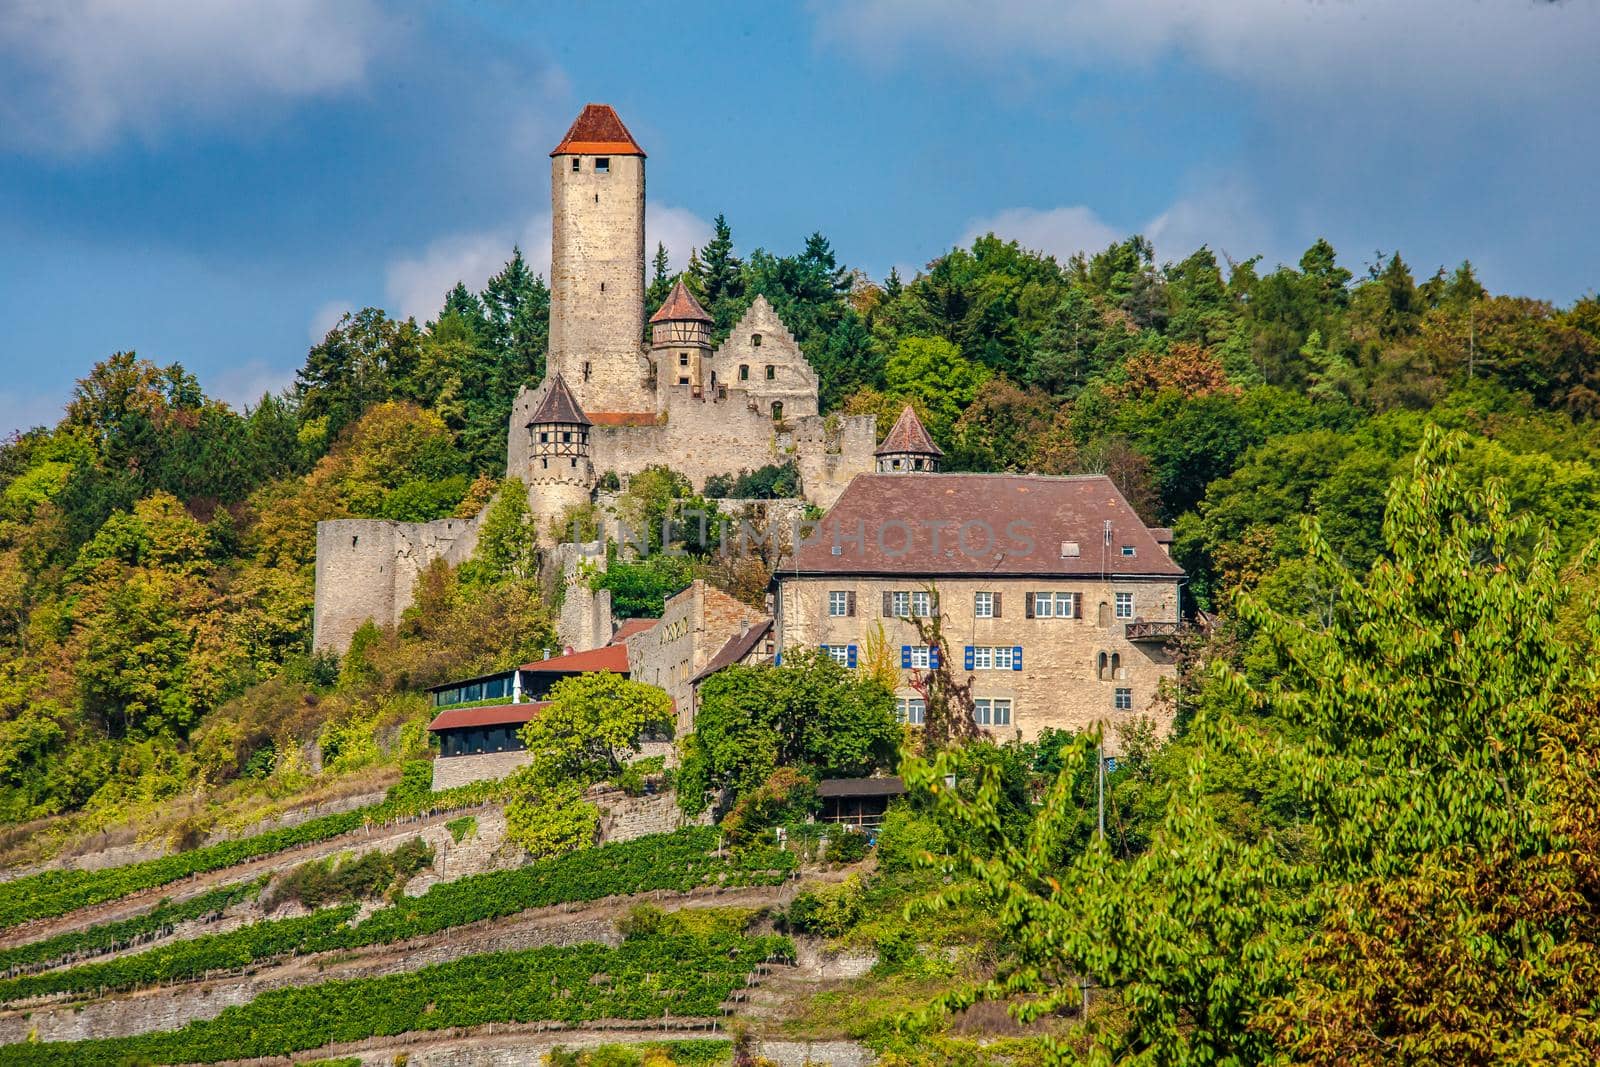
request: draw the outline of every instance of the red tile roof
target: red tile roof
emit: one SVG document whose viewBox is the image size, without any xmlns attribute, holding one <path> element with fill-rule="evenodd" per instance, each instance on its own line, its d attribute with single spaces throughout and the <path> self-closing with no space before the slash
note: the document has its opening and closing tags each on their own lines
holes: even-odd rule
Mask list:
<svg viewBox="0 0 1600 1067">
<path fill-rule="evenodd" d="M 933 579 L 958 576 L 1125 576 L 1177 578 L 1185 573 L 1167 554 L 1108 477 L 952 473 L 858 474 L 822 520 L 815 542 L 805 545 L 782 573 L 800 575 L 902 575 Z M 1124 545 L 1132 547 L 1134 556 L 1122 555 Z M 1067 542 L 1078 554 L 1066 554 Z"/>
<path fill-rule="evenodd" d="M 906 405 L 875 454 L 908 453 L 941 456 L 945 453 L 933 442 L 911 405 Z"/>
<path fill-rule="evenodd" d="M 610 672 L 626 674 L 629 670 L 626 645 L 610 644 L 600 648 L 558 656 L 525 664 L 520 669 L 524 671 L 565 673 Z"/>
<path fill-rule="evenodd" d="M 681 274 L 663 304 L 650 319 L 651 323 L 670 321 L 699 321 L 709 323 L 715 322 L 686 286 Z"/>
<path fill-rule="evenodd" d="M 549 378 L 549 386 L 539 406 L 529 419 L 528 425 L 543 424 L 558 424 L 588 426 L 593 424 L 584 413 L 577 399 L 558 372 Z"/>
<path fill-rule="evenodd" d="M 602 426 L 652 426 L 657 423 L 658 415 L 653 412 L 597 412 L 588 414 L 592 424 Z"/>
<path fill-rule="evenodd" d="M 615 645 L 622 644 L 628 637 L 651 630 L 660 620 L 639 618 L 626 620 L 621 624 L 612 638 L 610 644 Z"/>
<path fill-rule="evenodd" d="M 645 152 L 639 146 L 610 105 L 589 103 L 573 123 L 562 140 L 550 153 L 552 157 L 560 155 L 632 155 L 645 156 Z"/>
<path fill-rule="evenodd" d="M 449 729 L 503 725 L 518 725 L 528 722 L 549 703 L 541 701 L 445 710 L 438 714 L 430 723 L 428 729 L 434 731 Z"/>
</svg>

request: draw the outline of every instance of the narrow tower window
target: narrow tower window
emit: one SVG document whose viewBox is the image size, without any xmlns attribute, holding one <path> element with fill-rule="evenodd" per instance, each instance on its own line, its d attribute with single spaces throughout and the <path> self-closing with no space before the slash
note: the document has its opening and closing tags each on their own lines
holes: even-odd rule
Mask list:
<svg viewBox="0 0 1600 1067">
<path fill-rule="evenodd" d="M 574 173 L 580 172 L 581 166 L 581 160 L 577 157 L 573 157 L 572 162 L 572 166 L 571 168 Z"/>
<path fill-rule="evenodd" d="M 609 157 L 596 157 L 594 169 L 596 173 L 604 174 L 609 172 Z"/>
</svg>

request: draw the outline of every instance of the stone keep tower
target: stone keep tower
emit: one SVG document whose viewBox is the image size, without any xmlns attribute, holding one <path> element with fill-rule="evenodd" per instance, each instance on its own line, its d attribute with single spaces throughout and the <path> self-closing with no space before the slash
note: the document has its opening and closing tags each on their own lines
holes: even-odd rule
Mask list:
<svg viewBox="0 0 1600 1067">
<path fill-rule="evenodd" d="M 645 155 L 610 105 L 589 103 L 552 153 L 552 252 L 550 273 L 551 305 L 548 358 L 549 373 L 563 375 L 586 410 L 597 412 L 651 412 L 655 405 L 647 385 L 648 365 L 643 353 L 645 286 Z"/>
<path fill-rule="evenodd" d="M 527 475 L 530 505 L 541 533 L 571 506 L 589 502 L 596 481 L 590 455 L 590 432 L 592 425 L 560 373 L 549 376 L 544 384 L 544 395 L 526 424 L 530 444 Z"/>
<path fill-rule="evenodd" d="M 699 396 L 703 390 L 718 383 L 707 379 L 715 376 L 706 366 L 712 353 L 711 330 L 714 321 L 689 291 L 680 276 L 661 307 L 651 318 L 651 349 L 660 382 L 669 386 L 689 387 L 694 395 Z M 665 398 L 666 390 L 658 388 L 658 396 Z"/>
</svg>

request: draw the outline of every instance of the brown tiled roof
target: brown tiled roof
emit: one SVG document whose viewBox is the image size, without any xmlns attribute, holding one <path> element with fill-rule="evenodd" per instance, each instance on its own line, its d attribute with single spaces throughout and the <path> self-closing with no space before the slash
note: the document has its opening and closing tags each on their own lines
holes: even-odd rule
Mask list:
<svg viewBox="0 0 1600 1067">
<path fill-rule="evenodd" d="M 430 723 L 428 729 L 434 731 L 448 729 L 504 725 L 518 725 L 528 722 L 550 702 L 526 702 L 521 703 L 446 710 L 437 715 Z"/>
<path fill-rule="evenodd" d="M 521 670 L 532 672 L 578 673 L 595 672 L 609 672 L 627 674 L 629 670 L 626 645 L 610 644 L 600 648 L 563 655 L 522 665 Z"/>
<path fill-rule="evenodd" d="M 612 637 L 610 644 L 615 645 L 620 645 L 633 635 L 645 632 L 653 628 L 661 620 L 657 619 L 636 618 L 627 620 L 622 623 Z"/>
<path fill-rule="evenodd" d="M 876 455 L 909 453 L 942 456 L 943 452 L 932 440 L 911 406 L 906 404 L 897 420 L 876 451 Z"/>
<path fill-rule="evenodd" d="M 906 473 L 857 475 L 822 520 L 814 542 L 804 546 L 779 575 L 902 575 L 930 579 L 959 576 L 1082 576 L 1115 575 L 1174 578 L 1184 575 L 1108 478 L 1102 475 L 1057 477 L 1036 475 Z M 1121 546 L 1131 546 L 1135 555 L 1123 556 Z M 1064 550 L 1071 541 L 1078 554 Z"/>
<path fill-rule="evenodd" d="M 897 796 L 907 793 L 902 777 L 894 776 L 880 777 L 836 779 L 825 779 L 818 783 L 817 792 L 818 797 Z"/>
<path fill-rule="evenodd" d="M 709 323 L 714 321 L 686 286 L 680 275 L 662 306 L 649 318 L 651 323 L 670 321 L 699 321 Z"/>
<path fill-rule="evenodd" d="M 646 155 L 610 105 L 589 103 L 575 120 L 560 143 L 551 151 L 550 156 L 581 154 L 620 155 Z"/>
<path fill-rule="evenodd" d="M 1174 532 L 1173 528 L 1167 527 L 1151 527 L 1150 531 L 1152 535 L 1159 543 L 1166 544 L 1171 544 L 1174 540 Z"/>
<path fill-rule="evenodd" d="M 549 380 L 550 384 L 539 406 L 529 419 L 528 425 L 543 424 L 563 424 L 588 426 L 593 424 L 585 414 L 576 398 L 560 374 L 556 372 Z"/>
<path fill-rule="evenodd" d="M 772 620 L 765 619 L 752 626 L 746 632 L 731 637 L 702 670 L 691 678 L 691 684 L 696 684 L 705 678 L 730 665 L 741 661 L 753 651 L 763 638 L 772 628 Z"/>
<path fill-rule="evenodd" d="M 589 415 L 593 425 L 606 426 L 651 426 L 656 424 L 658 417 L 654 412 L 596 412 Z"/>
</svg>

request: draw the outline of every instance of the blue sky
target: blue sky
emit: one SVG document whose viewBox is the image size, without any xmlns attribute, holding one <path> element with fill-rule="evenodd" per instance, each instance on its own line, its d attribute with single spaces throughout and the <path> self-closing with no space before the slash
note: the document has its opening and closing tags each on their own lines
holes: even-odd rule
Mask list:
<svg viewBox="0 0 1600 1067">
<path fill-rule="evenodd" d="M 1600 62 L 1600 3 L 1464 0 L 819 0 L 803 4 L 408 2 L 293 0 L 0 0 L 0 431 L 55 420 L 75 378 L 119 348 L 192 368 L 210 391 L 241 404 L 288 384 L 309 343 L 345 309 L 371 305 L 427 316 L 457 277 L 479 286 L 519 240 L 536 263 L 548 257 L 548 151 L 586 100 L 612 102 L 649 153 L 650 241 L 665 240 L 679 264 L 724 211 L 741 247 L 794 251 L 812 229 L 826 232 L 845 262 L 880 277 L 893 265 L 905 272 L 989 228 L 1061 256 L 1136 231 L 1152 237 L 1160 259 L 1181 258 L 1202 242 L 1231 257 L 1293 262 L 1312 239 L 1327 235 L 1353 270 L 1397 246 L 1420 272 L 1472 258 L 1491 288 L 1567 302 L 1600 286 Z"/>
</svg>

